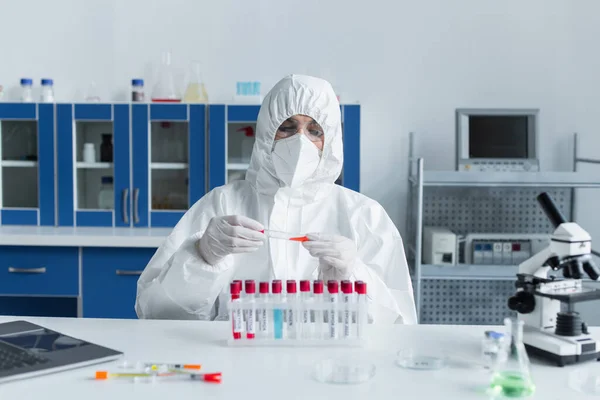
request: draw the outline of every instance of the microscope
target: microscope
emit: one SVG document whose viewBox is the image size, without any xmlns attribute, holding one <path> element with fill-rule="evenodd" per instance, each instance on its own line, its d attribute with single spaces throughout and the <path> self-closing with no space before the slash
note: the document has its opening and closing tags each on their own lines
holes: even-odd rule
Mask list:
<svg viewBox="0 0 600 400">
<path fill-rule="evenodd" d="M 550 245 L 519 265 L 516 286 L 516 294 L 509 299 L 508 304 L 510 309 L 518 312 L 518 318 L 524 321 L 523 341 L 529 354 L 542 358 L 562 366 L 600 358 L 600 334 L 590 334 L 584 321 L 574 309 L 576 303 L 600 299 L 600 291 L 583 285 L 582 277 L 584 273 L 593 281 L 597 281 L 600 274 L 592 259 L 591 236 L 576 223 L 567 222 L 551 198 L 547 193 L 542 193 L 536 198 L 555 229 L 550 238 Z M 562 280 L 552 274 L 562 271 Z"/>
</svg>

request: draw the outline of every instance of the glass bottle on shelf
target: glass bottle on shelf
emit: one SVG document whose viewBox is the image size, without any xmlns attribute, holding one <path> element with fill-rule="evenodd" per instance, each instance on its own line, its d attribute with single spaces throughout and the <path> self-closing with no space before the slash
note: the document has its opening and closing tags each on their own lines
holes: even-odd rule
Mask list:
<svg viewBox="0 0 600 400">
<path fill-rule="evenodd" d="M 20 80 L 21 88 L 21 101 L 24 102 L 33 102 L 33 98 L 32 89 L 33 80 L 29 78 L 23 78 Z"/>
<path fill-rule="evenodd" d="M 105 210 L 110 210 L 114 209 L 114 199 L 113 176 L 103 176 L 101 179 L 102 186 L 101 187 L 98 200 L 99 208 Z"/>
<path fill-rule="evenodd" d="M 493 370 L 490 386 L 490 394 L 500 399 L 505 398 L 523 398 L 531 396 L 535 390 L 535 386 L 531 378 L 529 360 L 523 341 L 523 329 L 524 323 L 522 320 L 507 318 L 504 320 L 505 326 L 505 338 L 498 354 Z"/>
<path fill-rule="evenodd" d="M 41 93 L 40 101 L 44 103 L 50 103 L 54 102 L 53 80 L 48 78 L 42 78 L 41 81 L 42 92 Z"/>
<path fill-rule="evenodd" d="M 113 162 L 113 151 L 112 134 L 102 134 L 102 142 L 100 148 L 100 162 Z"/>
<path fill-rule="evenodd" d="M 163 53 L 162 60 L 158 73 L 156 77 L 156 82 L 153 88 L 152 95 L 152 102 L 163 102 L 176 103 L 181 102 L 181 97 L 179 92 L 176 87 L 171 58 L 171 53 L 167 51 Z"/>
<path fill-rule="evenodd" d="M 189 80 L 187 87 L 185 92 L 183 101 L 186 103 L 208 103 L 208 97 L 206 89 L 202 79 L 201 72 L 201 67 L 200 63 L 196 61 L 192 63 Z"/>
</svg>

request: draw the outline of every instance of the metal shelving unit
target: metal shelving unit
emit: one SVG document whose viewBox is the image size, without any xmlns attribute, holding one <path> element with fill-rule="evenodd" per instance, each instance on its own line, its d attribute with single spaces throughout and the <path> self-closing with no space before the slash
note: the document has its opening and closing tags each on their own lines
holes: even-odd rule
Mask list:
<svg viewBox="0 0 600 400">
<path fill-rule="evenodd" d="M 568 219 L 574 215 L 575 188 L 600 188 L 600 175 L 583 174 L 577 171 L 577 163 L 589 163 L 600 164 L 600 160 L 579 158 L 577 154 L 577 135 L 574 136 L 573 172 L 497 172 L 491 173 L 452 171 L 424 171 L 425 160 L 415 156 L 415 134 L 411 132 L 409 156 L 409 207 L 407 232 L 411 239 L 408 254 L 420 323 L 446 323 L 493 324 L 500 323 L 508 311 L 506 304 L 507 295 L 514 290 L 514 282 L 518 265 L 475 265 L 459 264 L 454 266 L 422 265 L 422 237 L 424 224 L 446 226 L 461 235 L 469 232 L 520 233 L 552 233 L 551 228 L 535 200 L 536 194 L 543 191 L 549 191 Z"/>
</svg>

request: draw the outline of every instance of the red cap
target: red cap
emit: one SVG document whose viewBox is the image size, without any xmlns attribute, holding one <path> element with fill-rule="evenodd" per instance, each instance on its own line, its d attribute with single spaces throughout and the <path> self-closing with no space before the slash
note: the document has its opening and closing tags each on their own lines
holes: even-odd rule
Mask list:
<svg viewBox="0 0 600 400">
<path fill-rule="evenodd" d="M 241 281 L 233 281 L 230 285 L 230 290 L 232 295 L 239 295 L 241 291 Z"/>
<path fill-rule="evenodd" d="M 367 293 L 367 286 L 366 282 L 360 281 L 356 281 L 355 286 L 356 292 L 359 294 L 363 294 L 363 295 Z"/>
<path fill-rule="evenodd" d="M 313 283 L 313 293 L 316 294 L 322 294 L 323 292 L 323 281 L 319 280 L 315 280 Z"/>
<path fill-rule="evenodd" d="M 280 294 L 282 291 L 282 284 L 281 280 L 273 280 L 272 283 L 272 293 L 275 294 Z"/>
<path fill-rule="evenodd" d="M 255 281 L 253 280 L 246 280 L 245 283 L 245 292 L 248 294 L 255 294 L 256 290 Z"/>
<path fill-rule="evenodd" d="M 291 293 L 292 294 L 297 292 L 296 281 L 294 280 L 289 280 L 287 281 L 287 285 L 286 287 L 287 293 Z"/>
<path fill-rule="evenodd" d="M 259 286 L 259 290 L 261 294 L 269 294 L 269 282 L 260 282 Z"/>
<path fill-rule="evenodd" d="M 337 293 L 338 293 L 339 288 L 338 287 L 338 282 L 334 280 L 329 280 L 327 284 L 328 290 L 328 292 L 332 294 Z"/>
<path fill-rule="evenodd" d="M 300 291 L 303 292 L 310 292 L 310 281 L 308 280 L 301 280 L 300 283 Z"/>
<path fill-rule="evenodd" d="M 341 282 L 341 289 L 342 293 L 346 294 L 350 294 L 353 293 L 353 287 L 352 282 L 348 280 L 345 280 Z"/>
</svg>

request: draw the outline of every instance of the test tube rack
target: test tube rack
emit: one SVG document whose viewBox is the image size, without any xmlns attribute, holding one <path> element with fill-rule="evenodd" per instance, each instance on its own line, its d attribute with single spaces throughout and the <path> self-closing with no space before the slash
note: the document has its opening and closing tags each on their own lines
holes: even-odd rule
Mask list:
<svg viewBox="0 0 600 400">
<path fill-rule="evenodd" d="M 364 290 L 360 295 L 353 290 L 349 293 L 320 293 L 316 295 L 304 292 L 302 297 L 293 292 L 284 294 L 281 298 L 275 298 L 271 295 L 261 296 L 246 293 L 228 302 L 228 309 L 232 324 L 232 333 L 228 340 L 228 345 L 235 347 L 247 346 L 300 347 L 363 347 L 366 343 L 365 330 L 368 319 L 368 304 L 365 283 Z"/>
</svg>

